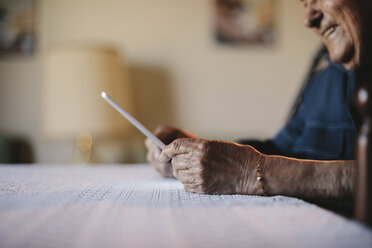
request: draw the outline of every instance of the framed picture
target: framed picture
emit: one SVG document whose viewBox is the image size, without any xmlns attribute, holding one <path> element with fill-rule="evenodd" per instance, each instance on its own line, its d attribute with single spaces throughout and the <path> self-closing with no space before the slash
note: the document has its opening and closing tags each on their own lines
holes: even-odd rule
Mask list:
<svg viewBox="0 0 372 248">
<path fill-rule="evenodd" d="M 276 34 L 275 29 L 275 0 L 214 0 L 215 20 L 215 38 L 218 43 L 233 45 L 246 45 L 251 44 L 266 45 L 270 45 L 274 43 Z"/>
<path fill-rule="evenodd" d="M 17 54 L 30 54 L 34 51 L 35 47 L 35 1 L 33 0 L 0 0 L 0 55 Z"/>
</svg>

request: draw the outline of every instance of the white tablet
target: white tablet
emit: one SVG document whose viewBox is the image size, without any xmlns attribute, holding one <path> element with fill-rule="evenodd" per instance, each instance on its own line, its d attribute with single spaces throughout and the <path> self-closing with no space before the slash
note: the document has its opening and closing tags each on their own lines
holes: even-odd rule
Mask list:
<svg viewBox="0 0 372 248">
<path fill-rule="evenodd" d="M 165 144 L 154 135 L 145 127 L 138 121 L 126 111 L 121 107 L 110 97 L 104 92 L 102 92 L 101 95 L 105 100 L 121 114 L 139 130 L 147 137 L 153 141 L 160 149 L 163 149 L 165 146 Z"/>
</svg>

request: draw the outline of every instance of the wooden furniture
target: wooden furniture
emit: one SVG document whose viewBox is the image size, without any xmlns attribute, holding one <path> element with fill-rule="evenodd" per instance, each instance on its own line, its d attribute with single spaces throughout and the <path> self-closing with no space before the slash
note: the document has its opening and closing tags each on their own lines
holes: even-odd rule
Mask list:
<svg viewBox="0 0 372 248">
<path fill-rule="evenodd" d="M 372 86 L 371 81 L 365 81 L 358 90 L 356 99 L 358 107 L 363 116 L 363 122 L 357 141 L 357 174 L 355 182 L 355 215 L 356 219 L 372 227 Z"/>
<path fill-rule="evenodd" d="M 34 160 L 32 147 L 29 141 L 23 138 L 7 135 L 0 133 L 0 163 L 32 163 Z"/>
<path fill-rule="evenodd" d="M 60 166 L 44 165 L 32 166 L 0 166 L 0 247 L 182 247 L 338 247 L 372 247 L 372 230 L 351 219 L 347 219 L 314 205 L 298 199 L 280 196 L 266 197 L 239 195 L 205 195 L 186 193 L 178 180 L 160 178 L 149 165 L 84 166 L 66 165 Z"/>
</svg>

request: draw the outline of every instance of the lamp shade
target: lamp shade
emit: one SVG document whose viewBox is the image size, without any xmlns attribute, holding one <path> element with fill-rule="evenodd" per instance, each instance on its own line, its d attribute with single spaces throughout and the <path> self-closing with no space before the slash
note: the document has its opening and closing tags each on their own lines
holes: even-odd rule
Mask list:
<svg viewBox="0 0 372 248">
<path fill-rule="evenodd" d="M 81 133 L 89 133 L 95 137 L 108 137 L 124 135 L 129 128 L 129 123 L 105 102 L 101 97 L 101 92 L 104 91 L 108 93 L 124 108 L 130 112 L 132 111 L 131 90 L 130 84 L 123 61 L 115 49 L 107 47 L 72 45 L 60 45 L 46 49 L 43 59 L 44 76 L 43 89 L 43 132 L 47 138 L 67 139 L 75 137 Z"/>
</svg>

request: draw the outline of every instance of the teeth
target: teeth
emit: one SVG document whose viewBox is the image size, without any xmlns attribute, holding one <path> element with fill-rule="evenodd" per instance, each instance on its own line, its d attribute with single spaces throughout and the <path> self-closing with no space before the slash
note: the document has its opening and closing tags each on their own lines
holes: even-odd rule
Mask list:
<svg viewBox="0 0 372 248">
<path fill-rule="evenodd" d="M 329 28 L 324 32 L 324 36 L 327 37 L 331 35 L 335 30 L 335 27 L 331 27 Z"/>
</svg>

